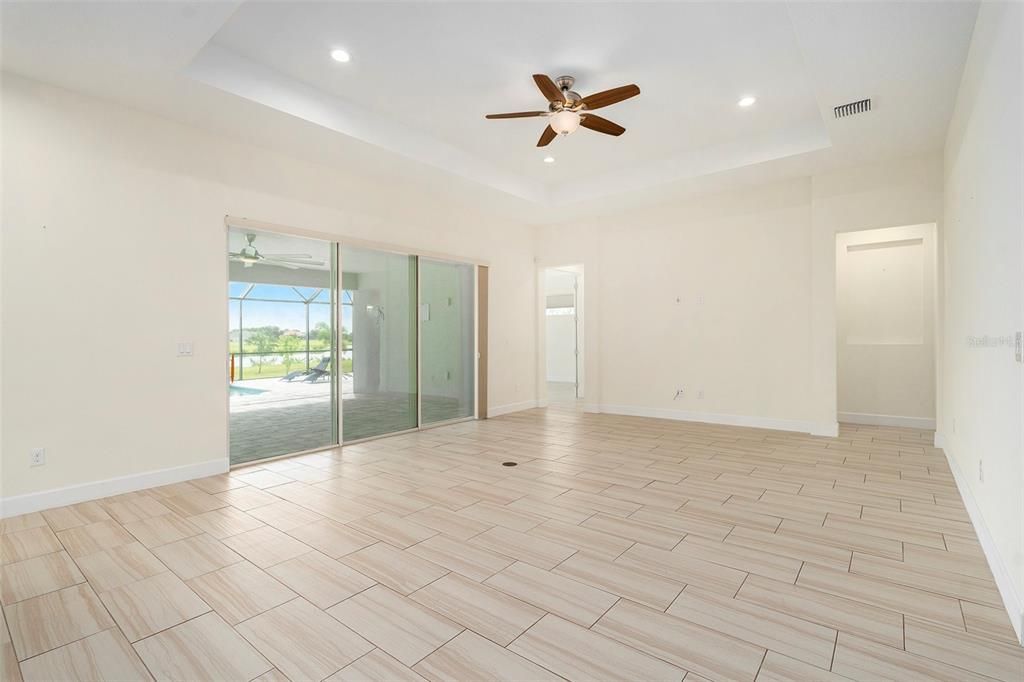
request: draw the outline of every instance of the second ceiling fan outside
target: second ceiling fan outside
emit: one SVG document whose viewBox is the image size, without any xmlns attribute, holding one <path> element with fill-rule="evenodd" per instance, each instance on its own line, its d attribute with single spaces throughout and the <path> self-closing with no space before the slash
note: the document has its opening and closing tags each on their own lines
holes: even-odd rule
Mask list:
<svg viewBox="0 0 1024 682">
<path fill-rule="evenodd" d="M 560 76 L 554 80 L 543 74 L 534 74 L 533 78 L 541 92 L 548 101 L 548 110 L 542 111 L 518 112 L 486 115 L 486 119 L 498 119 L 540 117 L 547 117 L 549 122 L 537 143 L 538 148 L 546 146 L 559 134 L 568 135 L 581 126 L 607 135 L 618 136 L 625 132 L 625 128 L 609 120 L 590 112 L 641 94 L 639 87 L 634 84 L 626 85 L 583 97 L 571 90 L 575 80 L 572 76 Z"/>
</svg>

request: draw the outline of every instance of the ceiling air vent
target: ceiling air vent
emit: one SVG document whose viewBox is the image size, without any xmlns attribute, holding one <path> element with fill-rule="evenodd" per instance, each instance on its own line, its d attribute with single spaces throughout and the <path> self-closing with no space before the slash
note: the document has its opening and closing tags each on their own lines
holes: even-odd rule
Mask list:
<svg viewBox="0 0 1024 682">
<path fill-rule="evenodd" d="M 871 99 L 869 98 L 834 107 L 834 114 L 836 119 L 871 111 Z"/>
</svg>

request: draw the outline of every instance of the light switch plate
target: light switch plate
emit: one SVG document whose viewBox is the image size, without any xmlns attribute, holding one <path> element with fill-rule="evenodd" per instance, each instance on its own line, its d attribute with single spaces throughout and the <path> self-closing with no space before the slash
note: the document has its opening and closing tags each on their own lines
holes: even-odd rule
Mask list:
<svg viewBox="0 0 1024 682">
<path fill-rule="evenodd" d="M 192 342 L 179 342 L 177 345 L 177 357 L 189 357 L 193 356 L 193 346 Z"/>
</svg>

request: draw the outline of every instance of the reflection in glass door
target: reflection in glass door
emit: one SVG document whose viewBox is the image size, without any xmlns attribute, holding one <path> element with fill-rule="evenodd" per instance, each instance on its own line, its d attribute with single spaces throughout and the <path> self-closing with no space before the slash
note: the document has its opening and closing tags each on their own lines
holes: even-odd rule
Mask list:
<svg viewBox="0 0 1024 682">
<path fill-rule="evenodd" d="M 418 426 L 417 403 L 417 331 L 415 311 L 417 257 L 343 246 L 341 250 L 342 276 L 341 334 L 342 394 L 342 429 L 345 442 L 412 429 Z"/>
<path fill-rule="evenodd" d="M 338 444 L 334 358 L 335 283 L 336 279 L 335 250 L 331 242 L 276 234 L 229 230 L 229 315 L 228 330 L 230 463 L 235 464 Z"/>
<path fill-rule="evenodd" d="M 421 362 L 422 424 L 428 424 L 470 417 L 474 414 L 475 379 L 474 288 L 473 266 L 465 264 L 420 258 L 420 358 Z"/>
</svg>

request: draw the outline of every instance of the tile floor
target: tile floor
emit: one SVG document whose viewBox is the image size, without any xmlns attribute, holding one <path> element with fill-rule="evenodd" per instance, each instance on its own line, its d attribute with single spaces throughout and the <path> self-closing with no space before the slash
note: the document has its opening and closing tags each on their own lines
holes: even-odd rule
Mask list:
<svg viewBox="0 0 1024 682">
<path fill-rule="evenodd" d="M 3 520 L 0 549 L 3 620 L 0 624 L 2 680 L 418 680 L 545 679 L 612 680 L 1024 680 L 1024 660 L 944 458 L 925 431 L 844 426 L 839 438 L 581 413 L 570 407 L 524 412 L 238 469 L 227 474 Z"/>
<path fill-rule="evenodd" d="M 319 448 L 336 441 L 332 424 L 332 408 L 329 383 L 295 385 L 271 379 L 240 382 L 246 386 L 259 385 L 271 387 L 262 396 L 232 396 L 230 405 L 229 434 L 231 464 L 236 465 L 289 453 Z M 344 426 L 344 440 L 352 441 L 415 428 L 416 400 L 415 394 L 377 393 L 350 393 L 343 394 Z M 424 395 L 422 401 L 422 417 L 425 424 L 464 418 L 472 408 L 464 402 L 445 396 Z"/>
</svg>

